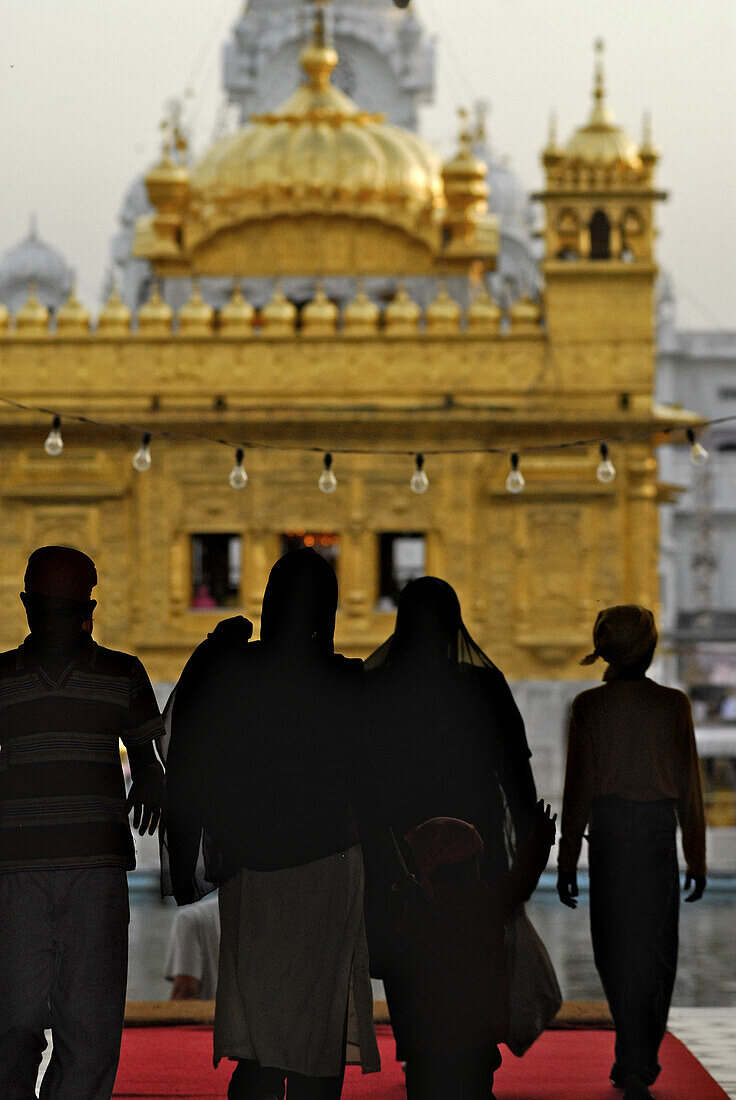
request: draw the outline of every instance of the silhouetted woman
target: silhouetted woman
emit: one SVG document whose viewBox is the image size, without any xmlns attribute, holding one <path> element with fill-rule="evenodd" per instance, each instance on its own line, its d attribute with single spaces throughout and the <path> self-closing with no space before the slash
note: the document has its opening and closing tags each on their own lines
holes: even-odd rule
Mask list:
<svg viewBox="0 0 736 1100">
<path fill-rule="evenodd" d="M 375 810 L 370 767 L 365 751 L 364 678 L 360 661 L 348 661 L 332 651 L 338 587 L 333 569 L 311 549 L 286 554 L 273 567 L 263 600 L 260 642 L 228 648 L 205 667 L 199 683 L 175 702 L 168 762 L 171 777 L 168 837 L 173 885 L 177 901 L 193 900 L 197 852 L 190 839 L 201 821 L 206 842 L 218 851 L 222 934 L 214 1038 L 214 1057 L 239 1060 L 228 1091 L 229 1098 L 283 1097 L 286 1079 L 290 1099 L 340 1096 L 344 1071 L 349 992 L 354 1005 L 355 1038 L 364 1072 L 380 1069 L 374 1032 L 363 913 L 363 866 L 356 819 L 367 820 Z M 187 747 L 187 760 L 177 757 L 177 740 Z"/>
<path fill-rule="evenodd" d="M 484 840 L 481 876 L 490 883 L 508 870 L 517 842 L 532 826 L 536 795 L 523 721 L 502 673 L 475 643 L 463 623 L 459 602 L 451 586 L 438 578 L 426 577 L 409 582 L 400 596 L 394 634 L 367 660 L 371 746 L 391 823 L 401 837 L 417 825 L 434 817 L 455 817 L 473 824 Z M 393 918 L 383 863 L 372 849 L 367 851 L 367 912 L 372 974 L 383 977 L 397 1046 L 397 1057 L 401 1057 L 402 993 L 391 929 Z"/>
</svg>

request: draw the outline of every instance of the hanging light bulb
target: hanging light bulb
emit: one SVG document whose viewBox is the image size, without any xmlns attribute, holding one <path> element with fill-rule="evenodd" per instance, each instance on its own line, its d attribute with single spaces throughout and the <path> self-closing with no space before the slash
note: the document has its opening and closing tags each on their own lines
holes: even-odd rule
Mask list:
<svg viewBox="0 0 736 1100">
<path fill-rule="evenodd" d="M 150 450 L 150 444 L 152 436 L 149 432 L 145 432 L 142 438 L 141 445 L 134 455 L 132 462 L 135 469 L 139 472 L 144 472 L 150 468 L 152 461 Z"/>
<path fill-rule="evenodd" d="M 44 449 L 47 454 L 51 456 L 57 456 L 61 454 L 64 446 L 61 431 L 61 417 L 56 414 L 53 418 L 52 427 L 44 443 Z"/>
<path fill-rule="evenodd" d="M 616 470 L 609 456 L 609 449 L 606 443 L 601 443 L 599 448 L 600 456 L 600 461 L 596 470 L 596 476 L 598 481 L 603 484 L 609 484 L 616 478 Z"/>
<path fill-rule="evenodd" d="M 519 468 L 519 454 L 515 452 L 511 454 L 510 461 L 511 468 L 506 480 L 506 489 L 511 493 L 516 494 L 521 492 L 525 487 L 526 482 Z"/>
<path fill-rule="evenodd" d="M 244 453 L 243 447 L 236 450 L 236 462 L 229 475 L 229 484 L 234 489 L 242 489 L 248 484 L 248 476 L 243 465 Z"/>
<path fill-rule="evenodd" d="M 687 439 L 691 446 L 690 460 L 694 466 L 702 466 L 706 464 L 710 456 L 709 452 L 697 439 L 693 428 L 688 428 L 686 433 Z"/>
<path fill-rule="evenodd" d="M 324 457 L 324 467 L 318 481 L 318 486 L 321 492 L 328 494 L 334 492 L 337 487 L 337 479 L 332 468 L 332 454 L 326 453 Z"/>
<path fill-rule="evenodd" d="M 424 468 L 424 458 L 422 454 L 415 455 L 415 470 L 412 475 L 410 481 L 410 487 L 413 492 L 417 494 L 423 494 L 429 487 L 429 480 Z"/>
</svg>

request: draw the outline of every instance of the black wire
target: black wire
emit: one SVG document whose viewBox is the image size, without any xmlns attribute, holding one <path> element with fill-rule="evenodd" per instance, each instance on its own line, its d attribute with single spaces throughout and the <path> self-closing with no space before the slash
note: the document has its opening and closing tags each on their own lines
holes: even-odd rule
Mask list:
<svg viewBox="0 0 736 1100">
<path fill-rule="evenodd" d="M 552 443 L 531 444 L 523 448 L 523 453 L 540 453 L 645 439 L 657 434 L 689 433 L 689 425 L 664 425 L 658 428 L 651 426 L 603 437 L 588 437 Z M 205 442 L 238 449 L 324 454 L 328 449 L 322 445 L 288 445 L 249 441 L 195 434 L 161 428 L 150 434 L 158 438 L 191 442 Z M 92 426 L 138 436 L 141 429 L 139 424 L 104 421 L 81 414 L 69 412 L 63 413 L 40 406 L 32 406 L 0 395 L 0 403 L 19 410 Z M 494 405 L 485 406 L 446 400 L 435 405 L 413 406 L 387 411 L 409 414 L 456 411 L 511 412 L 515 410 Z M 498 454 L 511 454 L 512 447 L 475 446 L 459 448 L 423 449 L 423 455 Z M 329 449 L 331 453 L 365 455 L 416 456 L 415 448 L 397 449 L 346 447 L 332 445 Z M 379 412 L 378 406 L 324 406 L 319 411 L 342 412 Z M 697 426 L 699 432 L 705 428 L 721 424 L 736 422 L 736 414 L 708 420 L 699 420 Z M 301 409 L 303 406 L 264 406 L 262 410 L 275 411 L 279 408 Z M 252 408 L 248 412 L 259 411 Z"/>
</svg>

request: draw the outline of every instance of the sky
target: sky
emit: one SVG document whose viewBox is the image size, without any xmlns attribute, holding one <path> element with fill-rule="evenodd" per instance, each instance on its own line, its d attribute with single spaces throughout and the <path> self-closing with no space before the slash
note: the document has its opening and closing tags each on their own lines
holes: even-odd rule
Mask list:
<svg viewBox="0 0 736 1100">
<path fill-rule="evenodd" d="M 618 121 L 638 140 L 643 111 L 651 111 L 655 139 L 663 153 L 657 181 L 671 196 L 660 212 L 658 257 L 675 284 L 680 325 L 697 328 L 736 328 L 736 0 L 548 0 L 414 0 L 414 8 L 438 41 L 438 83 L 436 104 L 422 109 L 421 133 L 445 155 L 454 151 L 455 108 L 483 97 L 492 103 L 488 131 L 495 151 L 507 157 L 530 192 L 542 184 L 539 154 L 547 138 L 550 113 L 556 111 L 562 141 L 586 119 L 589 110 L 595 38 L 605 39 L 608 99 Z M 195 155 L 208 148 L 221 104 L 220 52 L 244 0 L 0 0 L 0 254 L 26 234 L 30 213 L 36 212 L 41 236 L 62 250 L 77 272 L 79 297 L 95 308 L 110 262 L 110 245 L 122 197 L 129 183 L 157 157 L 160 123 L 167 101 L 189 90 L 185 120 L 191 128 Z"/>
</svg>

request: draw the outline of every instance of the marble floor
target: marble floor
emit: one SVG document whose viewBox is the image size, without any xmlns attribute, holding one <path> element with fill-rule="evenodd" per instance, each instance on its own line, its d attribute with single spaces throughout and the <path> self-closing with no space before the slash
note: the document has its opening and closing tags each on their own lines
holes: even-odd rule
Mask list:
<svg viewBox="0 0 736 1100">
<path fill-rule="evenodd" d="M 672 1004 L 677 1007 L 733 1008 L 736 1017 L 736 954 L 733 943 L 736 906 L 736 884 L 714 884 L 699 903 L 681 906 L 679 966 Z M 603 1000 L 603 995 L 594 963 L 590 939 L 587 894 L 583 889 L 577 911 L 566 910 L 559 902 L 550 876 L 546 876 L 527 907 L 527 912 L 548 949 L 565 998 L 572 1000 Z M 154 877 L 143 875 L 131 878 L 130 964 L 129 968 L 128 1000 L 168 999 L 170 987 L 163 974 L 166 952 L 175 906 L 172 899 L 160 900 Z"/>
</svg>

